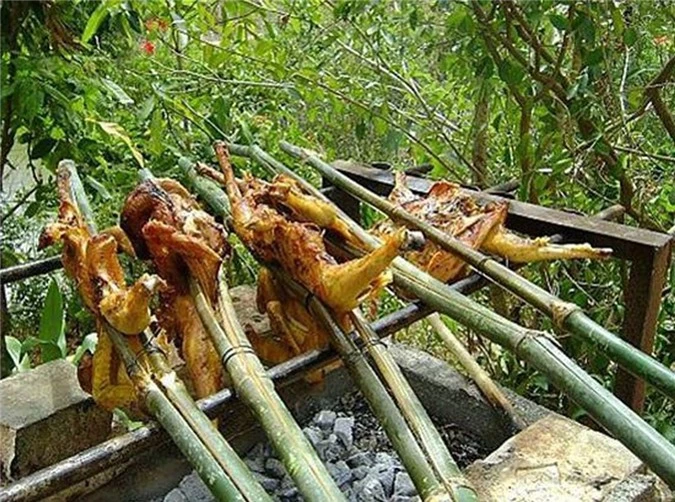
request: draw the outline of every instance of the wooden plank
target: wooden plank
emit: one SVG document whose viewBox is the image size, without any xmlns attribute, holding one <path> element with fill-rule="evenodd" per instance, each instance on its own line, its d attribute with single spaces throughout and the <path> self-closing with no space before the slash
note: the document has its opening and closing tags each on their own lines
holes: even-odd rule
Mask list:
<svg viewBox="0 0 675 502">
<path fill-rule="evenodd" d="M 517 201 L 509 200 L 509 217 L 507 222 L 508 228 L 533 236 L 564 234 L 566 242 L 587 242 L 596 247 L 611 247 L 615 256 L 622 259 L 643 261 L 649 259 L 654 250 L 666 246 L 670 240 L 669 235 L 606 221 Z M 352 162 L 336 161 L 332 164 L 341 172 L 373 191 L 381 195 L 387 195 L 393 186 L 394 178 L 392 172 L 375 169 Z M 408 177 L 409 188 L 417 193 L 426 195 L 434 181 L 416 177 Z M 482 192 L 471 192 L 481 201 L 489 201 L 504 200 L 500 197 Z"/>
<path fill-rule="evenodd" d="M 672 243 L 654 251 L 651 260 L 634 261 L 631 266 L 628 286 L 624 292 L 625 306 L 625 316 L 623 330 L 623 338 L 647 354 L 652 354 L 659 311 L 670 259 Z M 615 393 L 621 400 L 639 414 L 644 407 L 645 393 L 645 382 L 638 379 L 624 370 L 618 369 L 615 384 Z"/>
</svg>

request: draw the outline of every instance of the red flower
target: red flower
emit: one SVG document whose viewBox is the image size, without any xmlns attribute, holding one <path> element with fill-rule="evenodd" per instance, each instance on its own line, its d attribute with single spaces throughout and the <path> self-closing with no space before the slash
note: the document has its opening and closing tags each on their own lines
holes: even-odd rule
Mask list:
<svg viewBox="0 0 675 502">
<path fill-rule="evenodd" d="M 152 42 L 146 39 L 145 39 L 141 41 L 140 48 L 149 56 L 153 55 L 155 51 L 155 44 Z"/>
</svg>

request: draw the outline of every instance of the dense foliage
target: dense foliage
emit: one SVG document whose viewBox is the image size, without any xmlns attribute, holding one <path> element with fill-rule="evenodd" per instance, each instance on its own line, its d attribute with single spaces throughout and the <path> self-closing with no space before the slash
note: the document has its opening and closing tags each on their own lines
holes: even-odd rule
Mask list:
<svg viewBox="0 0 675 502">
<path fill-rule="evenodd" d="M 177 156 L 212 159 L 211 141 L 224 136 L 246 143 L 257 142 L 290 162 L 276 147 L 280 138 L 301 144 L 333 157 L 386 161 L 400 168 L 429 162 L 433 175 L 485 187 L 517 177 L 520 181 L 519 199 L 590 214 L 620 202 L 626 209 L 626 224 L 667 231 L 675 214 L 675 126 L 672 113 L 675 103 L 675 40 L 672 33 L 675 6 L 669 1 L 557 2 L 426 1 L 304 0 L 120 1 L 103 2 L 2 2 L 2 267 L 37 258 L 36 236 L 57 207 L 52 174 L 59 160 L 72 157 L 80 167 L 102 226 L 114 223 L 124 197 L 136 181 L 136 168 L 146 165 L 157 174 L 175 174 Z M 40 277 L 4 289 L 8 307 L 2 330 L 11 361 L 3 366 L 17 369 L 77 352 L 77 357 L 94 342 L 81 342 L 92 326 L 66 281 Z M 557 263 L 526 268 L 523 273 L 566 299 L 576 302 L 615 333 L 621 330 L 626 267 L 615 260 L 604 263 Z M 580 412 L 549 386 L 545 379 L 513 358 L 467 334 L 485 366 L 504 384 L 577 417 Z M 657 357 L 667 365 L 675 364 L 675 301 L 670 280 L 659 319 Z M 585 344 L 565 338 L 562 343 L 587 369 L 610 386 L 615 368 Z M 550 328 L 549 322 L 522 305 L 495 293 L 483 298 L 520 323 Z M 647 415 L 667 435 L 675 440 L 673 404 L 651 395 Z M 232 267 L 234 281 L 252 281 L 251 262 L 241 253 Z M 430 349 L 438 349 L 425 330 L 417 329 L 408 338 Z"/>
</svg>

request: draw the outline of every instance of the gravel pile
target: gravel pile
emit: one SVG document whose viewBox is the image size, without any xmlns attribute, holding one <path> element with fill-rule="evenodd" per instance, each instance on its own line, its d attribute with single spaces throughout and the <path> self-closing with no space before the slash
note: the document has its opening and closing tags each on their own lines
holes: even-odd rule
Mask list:
<svg viewBox="0 0 675 502">
<path fill-rule="evenodd" d="M 333 478 L 349 500 L 359 502 L 407 502 L 419 500 L 414 486 L 384 432 L 359 393 L 355 392 L 342 397 L 331 409 L 320 410 L 304 427 L 303 432 L 314 447 Z M 303 500 L 292 480 L 269 444 L 259 443 L 249 451 L 244 460 L 266 491 L 280 502 Z M 439 429 L 457 462 L 463 467 L 487 454 L 476 441 L 452 425 L 442 424 Z M 195 472 L 184 478 L 179 485 L 165 496 L 164 502 L 211 501 L 212 497 Z"/>
</svg>

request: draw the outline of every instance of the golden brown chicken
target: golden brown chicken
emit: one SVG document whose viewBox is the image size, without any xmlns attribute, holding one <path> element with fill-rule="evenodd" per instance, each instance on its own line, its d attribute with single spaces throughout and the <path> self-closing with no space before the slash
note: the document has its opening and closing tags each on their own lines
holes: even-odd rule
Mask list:
<svg viewBox="0 0 675 502">
<path fill-rule="evenodd" d="M 416 195 L 407 187 L 405 174 L 397 172 L 395 186 L 389 196 L 390 201 L 402 207 L 408 212 L 453 236 L 468 246 L 502 257 L 512 262 L 521 263 L 545 260 L 582 258 L 601 259 L 611 255 L 611 249 L 594 248 L 587 244 L 556 245 L 550 243 L 548 238 L 527 239 L 519 236 L 504 228 L 508 207 L 508 201 L 490 203 L 484 206 L 478 205 L 473 197 L 465 192 L 456 184 L 443 181 L 434 183 L 427 196 L 423 198 Z M 428 240 L 421 250 L 408 252 L 405 257 L 439 280 L 445 282 L 458 280 L 466 273 L 467 265 L 463 260 Z M 384 239 L 402 228 L 390 220 L 385 220 L 374 227 L 373 233 Z"/>
<path fill-rule="evenodd" d="M 240 183 L 235 179 L 225 146 L 219 142 L 215 149 L 224 175 L 223 179 L 231 205 L 233 227 L 240 239 L 262 262 L 279 266 L 287 273 L 323 301 L 338 314 L 349 312 L 368 296 L 388 283 L 390 279 L 385 272 L 390 263 L 407 243 L 407 232 L 402 228 L 388 236 L 382 246 L 364 257 L 341 263 L 327 252 L 323 238 L 323 230 L 332 230 L 350 240 L 349 232 L 330 206 L 300 192 L 299 187 L 284 177 L 278 178 L 271 184 L 247 175 Z"/>
<path fill-rule="evenodd" d="M 293 357 L 311 350 L 322 350 L 328 347 L 330 340 L 329 336 L 321 326 L 311 315 L 301 301 L 287 292 L 277 280 L 269 269 L 262 267 L 259 273 L 256 300 L 258 311 L 267 314 L 274 336 L 264 336 L 252 330 L 247 330 L 247 335 L 255 351 L 263 362 L 270 364 L 279 364 Z"/>
<path fill-rule="evenodd" d="M 48 225 L 40 237 L 40 248 L 59 242 L 63 242 L 62 259 L 66 272 L 76 283 L 86 306 L 95 316 L 99 340 L 91 365 L 90 381 L 83 382 L 84 388 L 90 389 L 96 402 L 108 409 L 119 407 L 131 407 L 138 404 L 135 388 L 114 350 L 105 326 L 106 322 L 127 336 L 133 350 L 138 354 L 142 349 L 137 337 L 150 323 L 149 303 L 153 294 L 163 283 L 158 277 L 145 274 L 131 287 L 127 287 L 117 255 L 118 248 L 134 253 L 124 234 L 119 228 L 94 235 L 88 227 L 73 200 L 70 187 L 70 173 L 66 166 L 58 169 L 58 189 L 60 201 L 58 222 Z"/>
<path fill-rule="evenodd" d="M 216 277 L 221 263 L 229 252 L 225 230 L 210 215 L 203 211 L 185 188 L 177 182 L 169 179 L 145 180 L 127 197 L 121 216 L 121 226 L 129 236 L 138 257 L 152 260 L 157 272 L 167 282 L 167 287 L 160 294 L 159 322 L 168 335 L 178 342 L 197 398 L 205 397 L 221 389 L 224 383 L 224 374 L 217 352 L 199 317 L 189 291 L 188 277 L 191 273 L 198 281 L 211 301 L 215 302 L 217 291 Z"/>
</svg>

